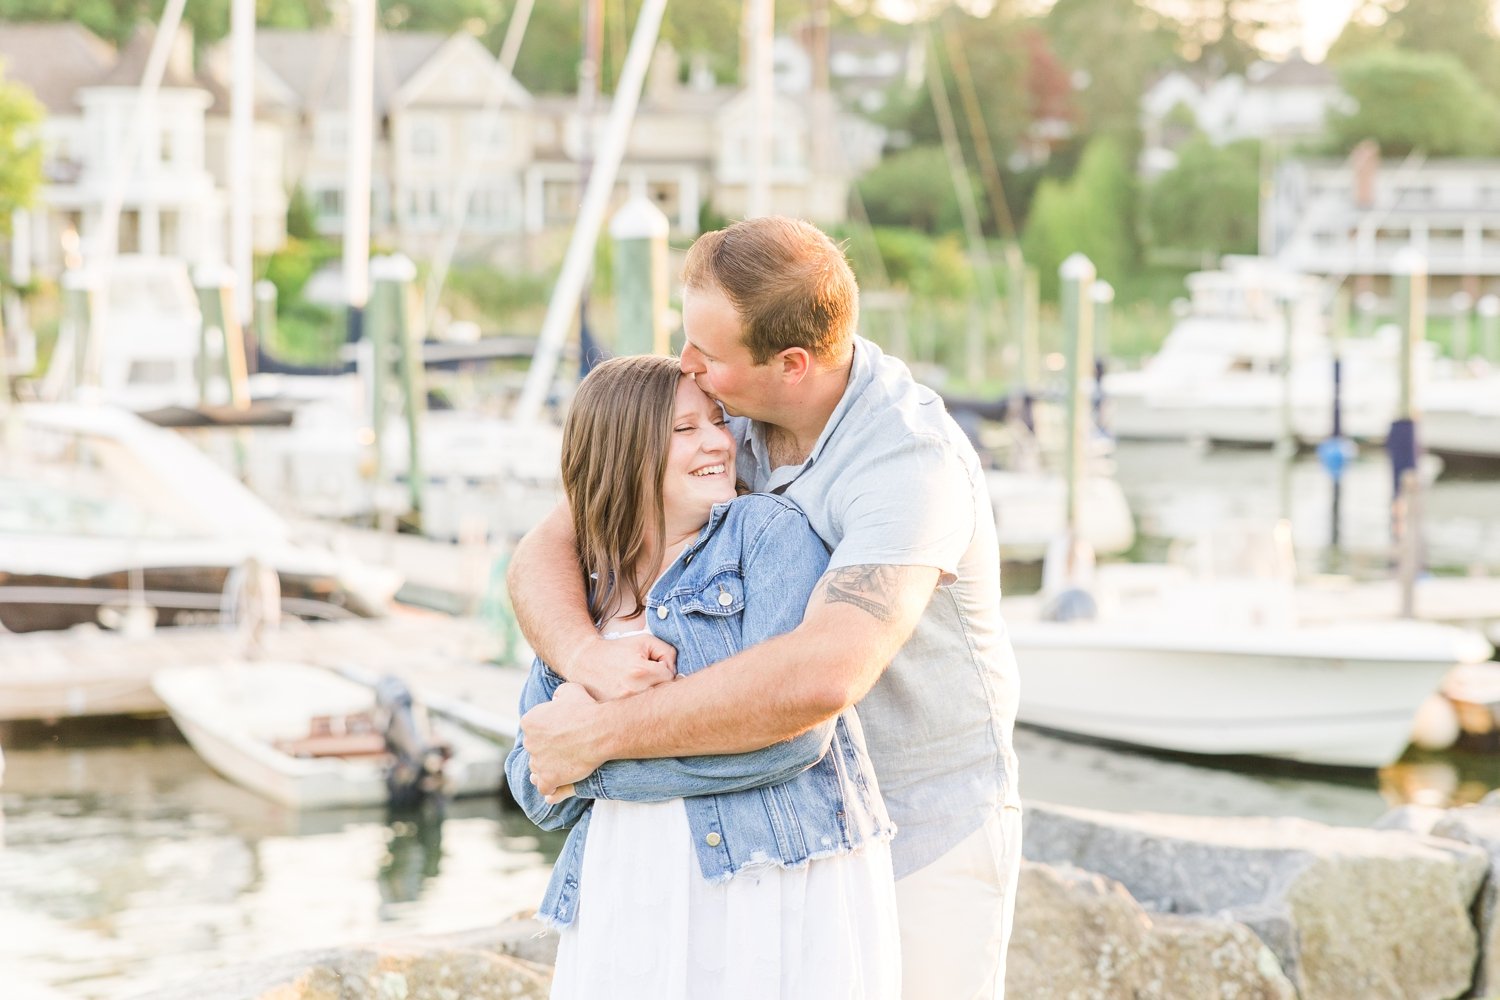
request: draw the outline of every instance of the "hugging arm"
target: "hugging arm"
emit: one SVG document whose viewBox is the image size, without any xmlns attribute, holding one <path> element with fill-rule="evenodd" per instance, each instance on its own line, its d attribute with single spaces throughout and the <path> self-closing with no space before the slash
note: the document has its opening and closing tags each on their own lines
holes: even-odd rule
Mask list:
<svg viewBox="0 0 1500 1000">
<path fill-rule="evenodd" d="M 832 717 L 800 734 L 758 750 L 738 753 L 607 762 L 574 786 L 576 795 L 584 797 L 647 801 L 732 792 L 782 783 L 817 763 L 827 753 L 832 741 L 836 717 Z M 827 561 L 824 546 L 799 513 L 785 508 L 774 514 L 751 544 L 742 565 L 744 604 L 741 632 L 744 648 L 792 631 L 800 624 L 807 601 Z"/>
<path fill-rule="evenodd" d="M 550 804 L 530 779 L 531 756 L 525 745 L 523 732 L 518 730 L 516 741 L 505 762 L 506 780 L 513 796 L 532 821 L 543 830 L 555 830 L 567 828 L 576 824 L 591 803 L 577 798 L 569 798 Z M 522 693 L 520 711 L 522 715 L 537 705 L 547 702 L 564 682 L 538 659 L 533 664 Z"/>
<path fill-rule="evenodd" d="M 609 700 L 636 694 L 675 676 L 675 648 L 647 634 L 612 641 L 602 639 L 589 615 L 570 510 L 565 500 L 525 536 L 515 551 L 507 575 L 507 588 L 520 628 L 533 649 L 566 680 L 580 684 L 596 700 Z"/>
<path fill-rule="evenodd" d="M 564 713 L 543 705 L 528 721 L 540 743 L 535 770 L 544 791 L 580 780 L 608 760 L 746 752 L 787 740 L 827 722 L 866 695 L 910 635 L 942 580 L 950 579 L 976 528 L 978 512 L 972 477 L 952 454 L 914 435 L 885 458 L 868 462 L 848 498 L 839 498 L 845 528 L 833 562 L 813 592 L 801 624 L 791 633 L 765 640 L 712 669 L 700 671 L 635 696 Z"/>
</svg>

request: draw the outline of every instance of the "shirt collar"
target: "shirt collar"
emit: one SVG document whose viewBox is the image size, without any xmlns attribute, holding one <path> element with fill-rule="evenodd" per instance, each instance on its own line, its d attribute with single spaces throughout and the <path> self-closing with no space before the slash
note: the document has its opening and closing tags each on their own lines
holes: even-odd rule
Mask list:
<svg viewBox="0 0 1500 1000">
<path fill-rule="evenodd" d="M 758 468 L 765 474 L 767 487 L 772 488 L 785 484 L 771 482 L 779 471 L 787 474 L 786 483 L 790 483 L 817 460 L 829 439 L 874 378 L 875 367 L 881 352 L 878 346 L 863 337 L 855 336 L 850 371 L 845 390 L 834 410 L 830 415 L 807 458 L 798 466 L 786 466 L 776 470 L 770 469 L 766 436 L 767 424 L 752 420 L 745 440 Z"/>
</svg>

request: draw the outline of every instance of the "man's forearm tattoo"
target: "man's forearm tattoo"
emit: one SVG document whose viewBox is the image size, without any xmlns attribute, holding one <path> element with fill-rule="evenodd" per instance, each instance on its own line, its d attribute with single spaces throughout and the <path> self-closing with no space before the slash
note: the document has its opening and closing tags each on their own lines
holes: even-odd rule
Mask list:
<svg viewBox="0 0 1500 1000">
<path fill-rule="evenodd" d="M 865 611 L 882 622 L 889 622 L 895 618 L 898 567 L 886 565 L 857 565 L 830 570 L 824 577 L 827 603 L 849 603 Z"/>
</svg>

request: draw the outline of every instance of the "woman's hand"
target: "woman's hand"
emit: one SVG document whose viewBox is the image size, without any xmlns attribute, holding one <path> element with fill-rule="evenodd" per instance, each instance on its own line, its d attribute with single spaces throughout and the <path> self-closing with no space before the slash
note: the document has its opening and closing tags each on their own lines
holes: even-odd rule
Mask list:
<svg viewBox="0 0 1500 1000">
<path fill-rule="evenodd" d="M 534 707 L 523 716 L 521 721 L 531 759 L 530 781 L 544 796 L 547 802 L 555 804 L 573 793 L 572 783 L 592 773 L 604 760 L 589 757 L 591 727 L 587 721 L 590 711 L 599 704 L 581 684 L 569 682 L 558 687 L 549 701 Z"/>
<path fill-rule="evenodd" d="M 580 647 L 571 658 L 564 676 L 583 687 L 594 701 L 610 701 L 636 694 L 675 678 L 676 648 L 648 633 L 614 639 L 596 638 Z"/>
</svg>

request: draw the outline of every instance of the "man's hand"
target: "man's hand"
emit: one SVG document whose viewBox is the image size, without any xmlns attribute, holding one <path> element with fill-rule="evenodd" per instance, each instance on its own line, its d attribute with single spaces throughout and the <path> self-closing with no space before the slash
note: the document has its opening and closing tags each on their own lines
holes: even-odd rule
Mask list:
<svg viewBox="0 0 1500 1000">
<path fill-rule="evenodd" d="M 591 721 L 598 711 L 598 704 L 580 684 L 566 683 L 558 688 L 549 702 L 535 706 L 522 717 L 521 724 L 527 748 L 531 756 L 531 782 L 550 801 L 566 787 L 590 774 L 606 760 L 592 745 L 595 728 Z"/>
<path fill-rule="evenodd" d="M 617 639 L 594 638 L 578 648 L 563 667 L 564 676 L 570 681 L 582 686 L 594 701 L 608 701 L 633 695 L 675 678 L 676 648 L 652 635 L 646 633 Z"/>
</svg>

